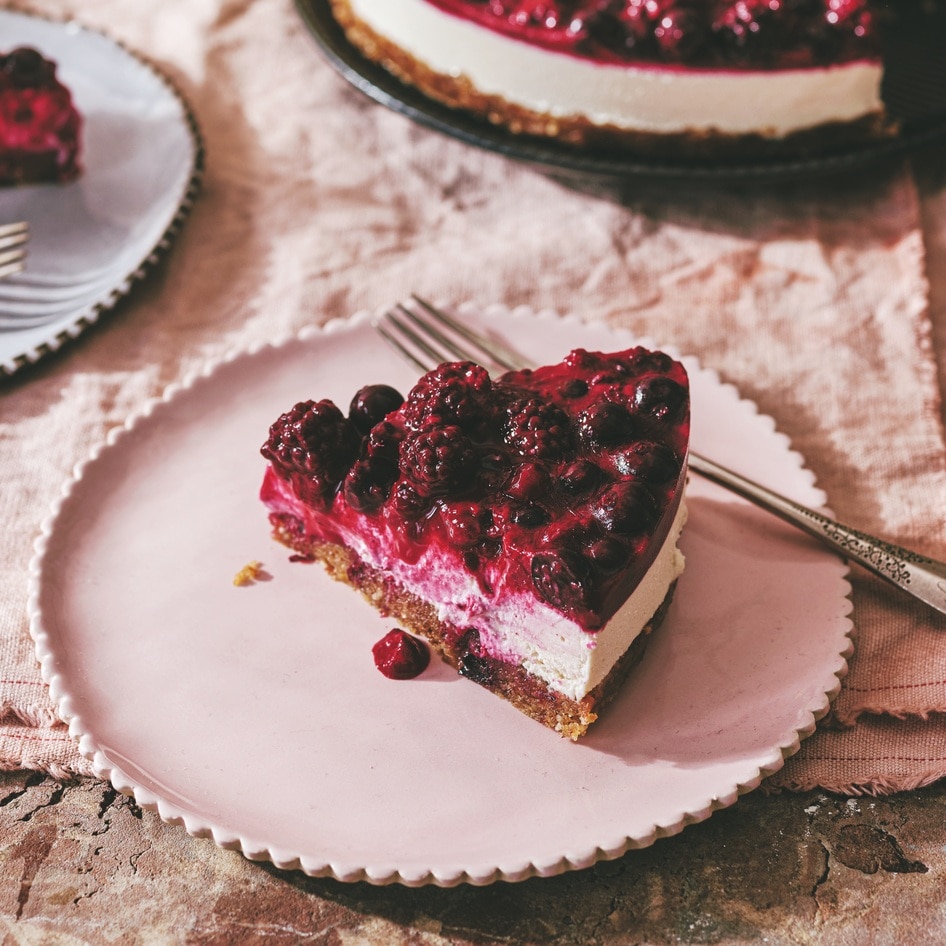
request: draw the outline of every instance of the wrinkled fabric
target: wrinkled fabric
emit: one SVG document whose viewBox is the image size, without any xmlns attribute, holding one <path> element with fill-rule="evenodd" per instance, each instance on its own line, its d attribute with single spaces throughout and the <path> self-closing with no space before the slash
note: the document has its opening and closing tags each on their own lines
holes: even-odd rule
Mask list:
<svg viewBox="0 0 946 946">
<path fill-rule="evenodd" d="M 203 190 L 168 256 L 116 310 L 62 350 L 0 383 L 0 768 L 36 768 L 62 776 L 92 772 L 55 713 L 28 635 L 27 591 L 32 542 L 71 468 L 149 398 L 222 354 L 389 303 L 414 292 L 443 301 L 548 308 L 629 329 L 700 359 L 774 420 L 811 468 L 840 520 L 937 558 L 946 558 L 946 460 L 940 399 L 946 344 L 946 202 L 940 181 L 919 182 L 908 161 L 831 179 L 719 184 L 581 181 L 534 169 L 422 128 L 353 91 L 328 65 L 289 0 L 140 0 L 37 0 L 32 9 L 100 28 L 157 64 L 177 84 L 195 114 L 208 146 Z M 946 620 L 859 570 L 851 572 L 857 649 L 832 712 L 768 785 L 774 788 L 886 793 L 924 784 L 946 775 Z"/>
</svg>

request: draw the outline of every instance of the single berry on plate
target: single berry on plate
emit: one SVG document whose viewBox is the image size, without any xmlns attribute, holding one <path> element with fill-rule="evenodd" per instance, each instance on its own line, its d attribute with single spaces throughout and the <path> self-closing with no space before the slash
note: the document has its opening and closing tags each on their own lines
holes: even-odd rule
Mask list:
<svg viewBox="0 0 946 946">
<path fill-rule="evenodd" d="M 425 643 L 400 629 L 395 627 L 371 647 L 376 668 L 385 676 L 392 679 L 411 679 L 421 674 L 429 664 L 430 656 L 429 649 Z"/>
</svg>

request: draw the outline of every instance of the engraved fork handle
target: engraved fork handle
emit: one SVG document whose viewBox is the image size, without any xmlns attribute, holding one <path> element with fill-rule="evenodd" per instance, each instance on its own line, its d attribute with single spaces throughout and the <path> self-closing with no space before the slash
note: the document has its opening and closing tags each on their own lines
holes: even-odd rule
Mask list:
<svg viewBox="0 0 946 946">
<path fill-rule="evenodd" d="M 815 537 L 848 559 L 854 561 L 883 579 L 921 600 L 940 613 L 946 614 L 946 564 L 920 555 L 842 524 L 803 505 L 794 502 L 703 457 L 691 452 L 688 464 L 693 471 L 739 495 Z"/>
</svg>

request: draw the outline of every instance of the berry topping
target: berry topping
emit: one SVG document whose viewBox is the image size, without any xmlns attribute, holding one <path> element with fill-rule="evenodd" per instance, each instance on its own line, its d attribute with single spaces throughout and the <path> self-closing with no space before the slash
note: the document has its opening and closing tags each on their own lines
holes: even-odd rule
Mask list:
<svg viewBox="0 0 946 946">
<path fill-rule="evenodd" d="M 561 393 L 564 398 L 573 399 L 583 397 L 588 391 L 588 386 L 587 382 L 579 378 L 569 378 L 561 385 Z"/>
<path fill-rule="evenodd" d="M 575 349 L 558 364 L 491 377 L 483 369 L 468 362 L 447 363 L 422 377 L 402 404 L 396 391 L 383 385 L 364 386 L 355 394 L 346 418 L 331 401 L 302 402 L 277 420 L 262 451 L 275 469 L 268 488 L 277 499 L 290 490 L 306 506 L 298 530 L 333 542 L 346 535 L 357 535 L 375 549 L 379 560 L 392 555 L 436 577 L 456 570 L 464 587 L 475 587 L 487 599 L 510 592 L 531 594 L 593 631 L 611 616 L 656 556 L 680 502 L 689 428 L 687 378 L 683 366 L 662 353 L 636 348 L 612 354 Z M 477 650 L 455 654 L 471 676 L 489 672 L 490 665 Z M 475 602 L 463 620 L 475 621 Z"/>
<path fill-rule="evenodd" d="M 588 600 L 588 590 L 585 583 L 589 575 L 590 570 L 587 562 L 579 553 L 568 549 L 561 549 L 553 552 L 541 552 L 533 556 L 531 570 L 534 587 L 539 596 L 553 606 L 565 612 L 584 607 Z"/>
<path fill-rule="evenodd" d="M 509 515 L 510 521 L 523 528 L 530 529 L 545 525 L 551 520 L 547 511 L 537 504 L 512 505 Z"/>
<path fill-rule="evenodd" d="M 592 515 L 609 532 L 621 534 L 637 534 L 645 531 L 654 525 L 659 514 L 653 495 L 644 485 L 633 481 L 620 480 L 607 488 L 599 495 L 592 508 Z"/>
<path fill-rule="evenodd" d="M 372 646 L 372 653 L 376 667 L 385 676 L 391 679 L 410 679 L 418 676 L 427 668 L 430 658 L 429 649 L 425 643 L 400 629 L 394 628 Z"/>
<path fill-rule="evenodd" d="M 626 443 L 634 439 L 635 427 L 633 419 L 627 409 L 619 404 L 608 401 L 597 401 L 578 416 L 578 427 L 579 435 L 584 443 L 591 447 L 601 447 L 614 446 Z"/>
<path fill-rule="evenodd" d="M 299 402 L 288 412 L 280 416 L 270 428 L 269 437 L 261 449 L 262 453 L 284 477 L 296 475 L 307 483 L 309 496 L 320 495 L 326 502 L 345 476 L 360 444 L 360 440 L 352 424 L 330 400 L 314 401 Z"/>
<path fill-rule="evenodd" d="M 505 489 L 505 493 L 510 497 L 522 500 L 529 500 L 548 495 L 551 488 L 550 478 L 547 470 L 544 466 L 534 463 L 524 463 L 517 469 L 508 485 Z"/>
<path fill-rule="evenodd" d="M 665 444 L 651 441 L 638 441 L 615 453 L 612 459 L 616 470 L 620 475 L 635 477 L 653 485 L 666 484 L 675 479 L 680 470 L 680 460 L 671 448 Z"/>
<path fill-rule="evenodd" d="M 710 28 L 695 10 L 683 4 L 676 4 L 666 9 L 660 16 L 654 29 L 654 37 L 665 59 L 672 62 L 684 62 L 690 60 L 710 38 Z"/>
<path fill-rule="evenodd" d="M 467 549 L 479 545 L 492 521 L 492 515 L 488 509 L 483 509 L 477 502 L 457 502 L 443 505 L 442 516 L 448 539 L 458 548 Z"/>
<path fill-rule="evenodd" d="M 358 391 L 351 402 L 349 410 L 349 417 L 359 433 L 365 434 L 386 417 L 388 413 L 397 410 L 405 399 L 394 387 L 382 384 L 364 386 Z"/>
<path fill-rule="evenodd" d="M 398 475 L 397 465 L 382 456 L 367 456 L 355 462 L 345 478 L 343 487 L 345 499 L 353 509 L 367 513 L 375 511 L 385 502 Z"/>
<path fill-rule="evenodd" d="M 47 85 L 53 78 L 55 74 L 55 65 L 36 50 L 30 47 L 18 47 L 5 56 L 0 56 L 0 73 L 9 80 L 12 85 L 18 88 L 37 88 Z"/>
<path fill-rule="evenodd" d="M 471 441 L 456 425 L 428 428 L 410 436 L 404 441 L 401 451 L 401 467 L 407 476 L 420 492 L 428 495 L 445 494 L 451 490 L 463 487 L 470 480 L 475 469 L 476 454 Z"/>
<path fill-rule="evenodd" d="M 596 568 L 605 574 L 612 574 L 628 563 L 630 556 L 629 551 L 626 545 L 612 536 L 603 536 L 595 539 L 589 544 L 586 550 L 586 554 Z"/>
<path fill-rule="evenodd" d="M 486 415 L 486 400 L 491 388 L 491 381 L 485 369 L 470 362 L 455 362 L 443 364 L 421 378 L 409 394 L 404 406 L 404 416 L 408 425 L 416 429 L 453 424 L 463 427 L 476 425 Z"/>
<path fill-rule="evenodd" d="M 668 377 L 651 375 L 644 378 L 637 387 L 634 397 L 634 406 L 639 412 L 647 414 L 659 420 L 673 420 L 681 409 L 687 405 L 688 393 L 679 383 Z"/>
<path fill-rule="evenodd" d="M 602 470 L 593 462 L 587 459 L 578 458 L 566 465 L 560 474 L 560 482 L 562 486 L 569 494 L 581 495 L 591 491 L 601 480 L 603 475 Z"/>
<path fill-rule="evenodd" d="M 569 419 L 562 409 L 550 403 L 544 403 L 536 397 L 516 399 L 507 409 L 506 442 L 522 456 L 536 458 L 549 458 L 559 456 L 565 451 L 569 440 Z"/>
<path fill-rule="evenodd" d="M 829 65 L 877 54 L 878 35 L 870 0 L 434 0 L 457 15 L 469 17 L 497 31 L 521 37 L 534 44 L 606 62 L 649 62 L 698 67 L 749 69 Z M 882 9 L 887 5 L 877 1 L 874 5 Z"/>
</svg>

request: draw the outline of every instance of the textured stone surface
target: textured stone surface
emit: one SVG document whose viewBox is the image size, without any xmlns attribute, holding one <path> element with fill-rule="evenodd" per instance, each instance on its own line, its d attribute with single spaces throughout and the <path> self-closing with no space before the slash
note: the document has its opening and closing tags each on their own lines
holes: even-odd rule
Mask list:
<svg viewBox="0 0 946 946">
<path fill-rule="evenodd" d="M 88 780 L 64 785 L 30 772 L 0 775 L 0 944 L 153 943 L 314 943 L 336 946 L 475 944 L 559 944 L 573 946 L 652 944 L 893 944 L 937 944 L 946 941 L 946 785 L 888 798 L 844 798 L 818 793 L 770 796 L 756 793 L 676 837 L 589 870 L 550 879 L 444 890 L 340 884 L 253 863 L 204 839 L 194 839 L 100 782 Z"/>
</svg>

